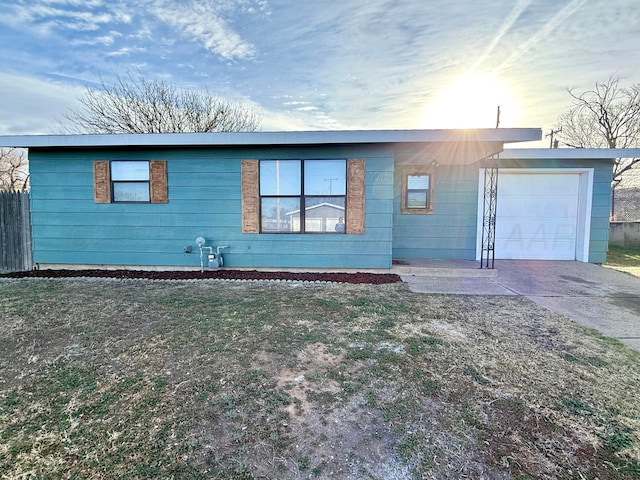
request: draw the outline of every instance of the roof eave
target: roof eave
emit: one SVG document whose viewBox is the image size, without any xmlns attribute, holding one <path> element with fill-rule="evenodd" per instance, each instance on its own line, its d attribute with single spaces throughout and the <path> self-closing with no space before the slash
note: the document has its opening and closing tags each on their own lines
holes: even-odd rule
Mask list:
<svg viewBox="0 0 640 480">
<path fill-rule="evenodd" d="M 347 144 L 427 143 L 438 142 L 500 142 L 509 143 L 541 140 L 542 131 L 537 128 L 498 129 L 452 129 L 430 130 L 353 130 L 281 132 L 203 133 L 130 134 L 68 135 L 42 135 L 0 136 L 0 147 L 9 147 L 39 149 L 56 148 L 92 148 L 160 146 L 164 147 L 243 146 L 276 146 Z"/>
<path fill-rule="evenodd" d="M 516 148 L 512 149 L 506 149 L 499 155 L 504 159 L 520 160 L 551 159 L 565 159 L 570 160 L 589 159 L 596 160 L 622 158 L 636 158 L 640 157 L 640 148 L 620 148 L 616 149 L 606 148 L 560 148 L 556 149 L 544 148 Z"/>
</svg>

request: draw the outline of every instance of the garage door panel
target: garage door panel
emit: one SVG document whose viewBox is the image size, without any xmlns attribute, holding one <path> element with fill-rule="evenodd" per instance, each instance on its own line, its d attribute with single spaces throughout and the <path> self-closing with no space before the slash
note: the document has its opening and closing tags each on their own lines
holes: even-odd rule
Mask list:
<svg viewBox="0 0 640 480">
<path fill-rule="evenodd" d="M 542 197 L 528 198 L 520 196 L 499 196 L 497 214 L 500 218 L 509 217 L 517 219 L 532 218 L 575 218 L 578 207 L 578 200 L 576 197 L 564 196 L 556 196 L 551 199 L 548 197 Z"/>
<path fill-rule="evenodd" d="M 571 260 L 576 258 L 577 219 L 579 204 L 579 174 L 567 173 L 558 174 L 552 173 L 511 174 L 501 171 L 499 175 L 496 229 L 496 258 L 515 259 L 556 259 Z"/>
<path fill-rule="evenodd" d="M 496 238 L 503 238 L 546 239 L 550 240 L 559 239 L 576 239 L 576 226 L 575 222 L 568 222 L 560 220 L 551 219 L 547 221 L 529 222 L 504 222 L 496 223 Z"/>
<path fill-rule="evenodd" d="M 505 259 L 522 259 L 545 260 L 551 259 L 558 260 L 575 260 L 575 241 L 565 240 L 564 241 L 558 240 L 554 242 L 533 240 L 523 240 L 517 243 L 515 240 L 505 241 L 496 240 L 496 252 L 499 250 L 506 252 L 498 258 Z"/>
<path fill-rule="evenodd" d="M 560 193 L 564 193 L 570 195 L 577 195 L 579 190 L 579 179 L 577 174 L 501 174 L 499 175 L 498 186 L 501 194 L 507 196 L 511 195 L 520 196 L 541 196 L 554 195 Z M 503 175 L 509 175 L 508 183 L 503 181 Z"/>
</svg>

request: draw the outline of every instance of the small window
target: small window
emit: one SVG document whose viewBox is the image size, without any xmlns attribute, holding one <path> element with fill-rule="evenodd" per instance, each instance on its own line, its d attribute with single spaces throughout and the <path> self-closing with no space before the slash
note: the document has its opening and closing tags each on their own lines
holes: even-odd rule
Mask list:
<svg viewBox="0 0 640 480">
<path fill-rule="evenodd" d="M 146 203 L 150 202 L 150 186 L 149 161 L 111 161 L 111 168 L 112 198 L 114 203 L 123 202 L 139 202 Z"/>
<path fill-rule="evenodd" d="M 93 162 L 94 203 L 101 203 L 168 203 L 167 164 L 166 160 L 134 161 L 115 161 L 102 160 Z"/>
<path fill-rule="evenodd" d="M 425 214 L 432 213 L 433 181 L 433 172 L 422 170 L 414 168 L 410 168 L 403 171 L 402 186 L 402 204 L 401 209 L 403 214 Z"/>
</svg>

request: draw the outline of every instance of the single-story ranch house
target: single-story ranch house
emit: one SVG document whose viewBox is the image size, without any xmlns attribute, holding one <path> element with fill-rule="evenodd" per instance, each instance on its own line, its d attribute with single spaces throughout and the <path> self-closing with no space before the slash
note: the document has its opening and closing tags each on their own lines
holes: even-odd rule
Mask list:
<svg viewBox="0 0 640 480">
<path fill-rule="evenodd" d="M 0 146 L 28 148 L 31 179 L 31 213 L 34 262 L 41 268 L 97 267 L 200 268 L 198 239 L 214 252 L 221 245 L 226 268 L 390 269 L 394 260 L 429 259 L 480 260 L 483 252 L 487 200 L 497 200 L 492 238 L 495 259 L 558 259 L 600 263 L 606 260 L 609 226 L 611 163 L 606 151 L 566 149 L 504 149 L 505 144 L 541 140 L 541 129 L 498 129 L 464 130 L 326 131 L 292 132 L 18 136 L 0 136 Z M 486 171 L 499 173 L 490 192 L 486 187 Z"/>
</svg>

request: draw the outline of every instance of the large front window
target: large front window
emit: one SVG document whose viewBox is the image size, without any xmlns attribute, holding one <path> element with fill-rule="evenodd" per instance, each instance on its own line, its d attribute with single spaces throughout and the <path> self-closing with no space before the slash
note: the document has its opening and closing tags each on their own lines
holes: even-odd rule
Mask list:
<svg viewBox="0 0 640 480">
<path fill-rule="evenodd" d="M 260 160 L 260 183 L 261 233 L 345 233 L 346 184 L 346 159 L 327 159 L 325 160 Z"/>
</svg>

